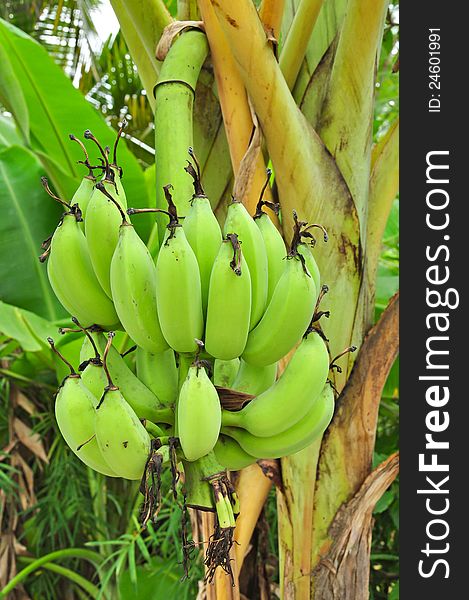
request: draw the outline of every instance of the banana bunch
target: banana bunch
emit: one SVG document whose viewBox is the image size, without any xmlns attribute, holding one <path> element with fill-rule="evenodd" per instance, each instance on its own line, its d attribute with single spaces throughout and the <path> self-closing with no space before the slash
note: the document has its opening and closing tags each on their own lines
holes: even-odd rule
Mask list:
<svg viewBox="0 0 469 600">
<path fill-rule="evenodd" d="M 55 231 L 43 246 L 49 280 L 58 299 L 71 315 L 75 327 L 59 330 L 84 334 L 78 369 L 67 362 L 70 372 L 57 391 L 55 411 L 58 428 L 69 447 L 89 467 L 108 476 L 142 481 L 144 522 L 155 516 L 162 468 L 169 464 L 176 482 L 178 470 L 183 469 L 186 505 L 217 512 L 217 533 L 209 547 L 210 563 L 225 566 L 239 504 L 225 471 L 242 469 L 262 458 L 278 458 L 301 450 L 323 434 L 333 416 L 335 396 L 328 379 L 331 363 L 327 345 L 318 322 L 320 301 L 326 291 L 312 250 L 315 240 L 310 231 L 313 226 L 299 220 L 295 213 L 292 239 L 288 246 L 265 208 L 279 214 L 279 205 L 261 200 L 269 175 L 253 217 L 238 198 L 231 201 L 221 228 L 201 184 L 200 167 L 191 148 L 185 170 L 193 179 L 194 192 L 185 209 L 173 203 L 170 183 L 163 188 L 168 209 L 129 209 L 116 152 L 124 127 L 120 127 L 112 154 L 87 129 L 83 137 L 99 150 L 101 164 L 92 167 L 85 144 L 73 135 L 70 139 L 81 146 L 88 171 L 69 203 L 55 195 L 43 177 L 44 189 L 66 209 Z M 160 241 L 156 227 L 148 241 L 141 240 L 129 217 L 144 212 L 164 213 L 169 221 Z M 279 361 L 289 354 L 292 358 L 279 376 Z M 118 331 L 122 348 L 133 347 L 121 355 L 114 339 Z M 52 350 L 65 359 L 50 340 Z"/>
</svg>

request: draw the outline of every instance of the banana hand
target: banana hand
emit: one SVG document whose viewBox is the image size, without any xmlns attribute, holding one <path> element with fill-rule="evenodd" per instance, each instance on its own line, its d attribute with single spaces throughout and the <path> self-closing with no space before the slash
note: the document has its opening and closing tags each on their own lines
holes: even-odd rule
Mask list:
<svg viewBox="0 0 469 600">
<path fill-rule="evenodd" d="M 237 357 L 233 359 L 229 360 L 214 359 L 213 380 L 215 385 L 227 388 L 231 388 L 236 377 L 240 366 L 240 361 Z"/>
<path fill-rule="evenodd" d="M 170 349 L 158 354 L 150 353 L 139 347 L 136 352 L 136 371 L 138 379 L 149 389 L 152 391 L 159 400 L 162 406 L 174 406 L 176 402 L 178 394 L 178 373 L 174 351 Z"/>
<path fill-rule="evenodd" d="M 110 388 L 105 394 L 102 401 L 95 412 L 95 428 L 97 443 L 105 459 L 112 469 L 121 477 L 132 480 L 138 480 L 142 478 L 145 466 L 150 450 L 150 436 L 133 410 L 126 401 L 118 388 Z"/>
<path fill-rule="evenodd" d="M 251 278 L 252 294 L 250 328 L 255 327 L 261 318 L 266 305 L 268 288 L 268 263 L 266 250 L 261 232 L 243 205 L 239 201 L 234 201 L 229 205 L 224 227 L 224 233 L 225 237 L 229 234 L 236 233 L 242 246 L 242 252 L 248 266 Z"/>
<path fill-rule="evenodd" d="M 120 320 L 127 333 L 135 343 L 149 352 L 159 353 L 167 349 L 168 345 L 162 333 L 157 314 L 156 289 L 156 269 L 152 258 L 145 244 L 140 238 L 131 224 L 126 221 L 120 226 L 118 242 L 114 252 L 110 266 L 110 285 L 115 307 Z"/>
<path fill-rule="evenodd" d="M 321 392 L 328 377 L 329 365 L 329 357 L 327 349 L 320 335 L 313 331 L 303 339 L 286 368 L 276 383 L 267 390 L 255 398 L 241 410 L 237 412 L 223 411 L 223 425 L 240 427 L 245 429 L 255 436 L 266 437 L 279 434 L 295 424 L 309 411 Z"/>
<path fill-rule="evenodd" d="M 258 459 L 244 451 L 235 439 L 221 434 L 214 448 L 214 453 L 217 460 L 225 469 L 232 471 L 240 470 L 254 463 Z"/>
<path fill-rule="evenodd" d="M 277 374 L 277 362 L 263 367 L 256 367 L 241 359 L 239 370 L 231 386 L 224 386 L 226 387 L 230 387 L 235 390 L 243 392 L 257 396 L 267 390 L 275 383 Z"/>
<path fill-rule="evenodd" d="M 313 279 L 304 269 L 301 260 L 296 256 L 289 256 L 283 273 L 275 289 L 271 300 L 260 322 L 250 334 L 243 355 L 245 361 L 257 366 L 265 366 L 276 362 L 288 353 L 302 337 L 310 322 L 314 311 L 317 293 Z"/>
<path fill-rule="evenodd" d="M 96 324 L 106 328 L 120 326 L 118 317 L 112 302 L 103 291 L 94 272 L 87 247 L 86 241 L 75 215 L 68 212 L 63 218 L 61 225 L 57 228 L 52 238 L 47 267 L 48 276 L 52 287 L 56 296 L 67 311 L 78 318 L 81 323 L 85 326 Z"/>
<path fill-rule="evenodd" d="M 161 328 L 165 338 L 170 346 L 178 352 L 194 352 L 198 349 L 195 339 L 201 339 L 203 332 L 203 318 L 200 273 L 196 257 L 186 238 L 184 231 L 181 226 L 177 225 L 171 231 L 167 231 L 165 238 L 159 252 L 156 265 L 157 279 L 157 307 Z"/>
<path fill-rule="evenodd" d="M 210 279 L 207 315 L 205 334 L 205 348 L 209 354 L 219 359 L 230 360 L 240 356 L 245 348 L 249 330 L 251 309 L 251 279 L 248 267 L 241 250 L 236 234 L 228 234 L 227 239 L 223 241 L 214 263 Z"/>
<path fill-rule="evenodd" d="M 181 388 L 177 405 L 177 431 L 185 458 L 189 461 L 194 461 L 208 454 L 215 445 L 220 431 L 221 421 L 221 409 L 217 391 L 208 377 L 204 367 L 195 365 L 189 368 L 188 374 Z"/>
<path fill-rule="evenodd" d="M 319 397 L 314 402 L 308 413 L 296 424 L 281 433 L 268 437 L 258 437 L 245 430 L 235 427 L 222 427 L 222 433 L 233 438 L 245 452 L 257 458 L 279 458 L 290 455 L 301 450 L 306 447 L 322 435 L 332 419 L 334 408 L 334 394 L 330 385 L 326 383 Z"/>
<path fill-rule="evenodd" d="M 105 475 L 115 477 L 119 475 L 109 466 L 98 446 L 96 441 L 94 423 L 96 399 L 83 384 L 79 375 L 69 375 L 58 391 L 55 403 L 55 415 L 59 429 L 66 442 L 73 452 L 84 463 L 96 471 Z"/>
</svg>

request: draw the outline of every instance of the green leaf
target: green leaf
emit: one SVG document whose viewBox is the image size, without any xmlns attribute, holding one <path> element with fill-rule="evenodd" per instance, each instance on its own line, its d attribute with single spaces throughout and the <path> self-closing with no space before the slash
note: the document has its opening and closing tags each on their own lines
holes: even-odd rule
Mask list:
<svg viewBox="0 0 469 600">
<path fill-rule="evenodd" d="M 12 119 L 3 115 L 0 115 L 0 146 L 7 146 L 16 145 L 23 146 L 23 141 L 18 132 Z"/>
<path fill-rule="evenodd" d="M 54 337 L 57 333 L 57 329 L 55 325 L 33 313 L 5 303 L 0 300 L 0 332 L 4 335 L 17 341 L 25 351 L 32 351 L 30 352 L 42 351 L 47 344 L 46 337 Z"/>
<path fill-rule="evenodd" d="M 393 502 L 395 498 L 395 494 L 391 491 L 386 491 L 378 501 L 375 506 L 373 513 L 375 514 L 379 514 L 383 512 L 388 509 Z"/>
<path fill-rule="evenodd" d="M 132 581 L 131 573 L 128 571 L 123 572 L 119 579 L 119 588 L 120 598 L 135 598 L 139 600 L 165 600 L 168 598 L 187 598 L 187 596 L 189 582 L 182 583 L 180 580 L 183 574 L 181 567 L 179 565 L 160 559 L 156 559 L 148 566 L 138 566 L 135 571 L 136 579 L 135 585 Z"/>
<path fill-rule="evenodd" d="M 399 600 L 399 581 L 397 581 L 393 587 L 391 591 L 388 596 L 388 600 Z"/>
<path fill-rule="evenodd" d="M 25 141 L 29 141 L 29 113 L 27 104 L 18 78 L 9 60 L 6 49 L 0 44 L 0 63 L 2 67 L 0 70 L 0 100 L 7 109 L 13 114 L 17 114 L 18 124 Z"/>
<path fill-rule="evenodd" d="M 3 51 L 9 68 L 15 73 L 29 110 L 31 148 L 37 153 L 59 193 L 69 199 L 75 190 L 79 180 L 87 172 L 76 162 L 84 157 L 78 145 L 68 140 L 70 132 L 80 137 L 85 129 L 90 129 L 104 146 L 109 145 L 112 149 L 115 139 L 115 133 L 106 123 L 102 115 L 95 110 L 85 99 L 41 45 L 12 25 L 0 19 L 0 47 Z M 148 206 L 148 199 L 142 169 L 136 159 L 122 140 L 119 145 L 118 160 L 123 169 L 124 176 L 123 183 L 129 199 L 129 206 L 139 207 Z M 136 229 L 143 238 L 147 238 L 149 231 L 145 230 L 146 222 L 136 222 Z M 97 148 L 90 142 L 88 146 L 92 162 L 99 154 Z M 23 116 L 13 105 L 12 112 L 17 124 L 21 124 Z M 0 78 L 0 97 L 5 96 L 6 91 Z"/>
<path fill-rule="evenodd" d="M 53 293 L 48 281 L 45 265 L 40 263 L 38 257 L 41 251 L 41 242 L 53 232 L 59 219 L 61 211 L 59 205 L 51 200 L 43 190 L 40 184 L 41 167 L 34 155 L 23 147 L 11 146 L 0 151 L 0 210 L 2 217 L 0 224 L 0 300 L 34 312 L 50 320 L 56 319 L 64 313 Z"/>
</svg>

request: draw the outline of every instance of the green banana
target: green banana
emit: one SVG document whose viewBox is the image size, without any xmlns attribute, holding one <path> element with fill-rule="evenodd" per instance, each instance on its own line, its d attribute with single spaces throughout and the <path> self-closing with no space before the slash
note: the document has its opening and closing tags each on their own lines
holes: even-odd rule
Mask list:
<svg viewBox="0 0 469 600">
<path fill-rule="evenodd" d="M 104 328 L 120 326 L 118 317 L 111 300 L 106 296 L 95 275 L 90 259 L 84 235 L 79 226 L 80 212 L 72 208 L 63 217 L 62 221 L 55 231 L 51 241 L 47 270 L 50 282 L 56 296 L 67 311 L 78 318 L 85 326 L 96 324 Z"/>
<path fill-rule="evenodd" d="M 275 289 L 271 300 L 259 324 L 250 332 L 243 356 L 245 361 L 257 366 L 263 366 L 271 364 L 279 360 L 289 352 L 301 338 L 313 316 L 317 294 L 313 278 L 305 270 L 302 262 L 297 255 L 290 253 L 284 271 Z"/>
<path fill-rule="evenodd" d="M 71 204 L 78 204 L 82 213 L 83 220 L 86 218 L 86 213 L 90 198 L 94 190 L 95 185 L 96 181 L 94 177 L 90 176 L 86 176 L 82 178 L 79 186 L 72 197 Z"/>
<path fill-rule="evenodd" d="M 167 349 L 168 345 L 162 333 L 157 314 L 156 291 L 156 268 L 153 260 L 145 244 L 140 238 L 131 224 L 126 220 L 120 225 L 118 241 L 110 264 L 110 285 L 116 311 L 125 330 L 134 342 L 149 352 L 159 353 Z"/>
<path fill-rule="evenodd" d="M 261 232 L 244 206 L 240 201 L 233 200 L 228 209 L 223 231 L 225 237 L 229 234 L 236 233 L 242 246 L 242 251 L 250 272 L 252 293 L 250 328 L 254 328 L 260 320 L 264 312 L 267 300 L 268 286 L 268 263 L 266 250 Z"/>
<path fill-rule="evenodd" d="M 154 354 L 138 347 L 136 353 L 136 370 L 137 376 L 157 397 L 163 406 L 171 406 L 175 405 L 178 394 L 178 372 L 174 352 L 171 348 L 159 354 Z"/>
<path fill-rule="evenodd" d="M 326 230 L 322 225 L 316 224 L 309 225 L 305 222 L 299 222 L 296 212 L 293 212 L 294 228 L 294 241 L 297 242 L 297 249 L 299 254 L 303 257 L 305 265 L 314 280 L 318 295 L 321 288 L 321 277 L 319 269 L 311 249 L 315 246 L 316 240 L 309 230 L 315 228 L 322 230 L 324 242 L 328 242 L 328 235 Z"/>
<path fill-rule="evenodd" d="M 107 379 L 101 361 L 97 362 L 96 359 L 91 359 L 86 366 L 81 375 L 82 381 L 85 386 L 93 395 L 98 400 L 100 399 L 107 384 Z"/>
<path fill-rule="evenodd" d="M 94 426 L 94 416 L 97 400 L 84 385 L 79 375 L 75 371 L 71 365 L 56 348 L 52 338 L 47 338 L 52 350 L 70 369 L 70 373 L 63 381 L 57 393 L 55 403 L 55 416 L 61 434 L 70 448 L 86 465 L 103 474 L 110 476 L 118 476 L 106 462 L 96 442 Z"/>
<path fill-rule="evenodd" d="M 194 179 L 194 194 L 191 201 L 191 206 L 184 220 L 183 227 L 187 239 L 196 257 L 200 272 L 202 300 L 203 311 L 205 316 L 207 308 L 210 278 L 213 264 L 218 253 L 222 240 L 222 235 L 220 226 L 212 210 L 211 204 L 205 194 L 200 181 L 200 170 L 196 160 L 197 174 L 190 162 L 185 169 Z M 191 157 L 195 159 L 191 149 L 190 150 Z"/>
<path fill-rule="evenodd" d="M 275 288 L 285 268 L 285 258 L 287 254 L 287 250 L 282 236 L 268 215 L 262 210 L 262 206 L 267 205 L 275 208 L 277 205 L 260 200 L 257 206 L 257 210 L 253 218 L 262 235 L 267 254 L 268 268 L 268 279 L 267 306 L 271 299 Z"/>
<path fill-rule="evenodd" d="M 214 384 L 221 387 L 230 388 L 237 375 L 240 365 L 240 361 L 237 357 L 233 359 L 229 360 L 214 359 L 213 380 Z"/>
<path fill-rule="evenodd" d="M 117 245 L 119 236 L 119 228 L 123 219 L 122 213 L 127 208 L 123 202 L 124 198 L 119 196 L 113 174 L 110 169 L 107 154 L 101 147 L 95 138 L 88 129 L 85 133 L 85 138 L 93 140 L 101 151 L 105 161 L 105 176 L 103 180 L 97 183 L 88 204 L 85 222 L 85 234 L 92 264 L 97 277 L 102 287 L 108 296 L 112 298 L 110 279 L 110 266 L 113 254 Z"/>
<path fill-rule="evenodd" d="M 189 461 L 194 461 L 206 455 L 213 450 L 219 435 L 221 423 L 221 408 L 217 391 L 207 375 L 205 368 L 195 362 L 190 368 L 179 394 L 177 405 L 177 429 L 180 442 L 185 458 Z"/>
<path fill-rule="evenodd" d="M 85 386 L 78 375 L 70 375 L 65 380 L 58 392 L 55 403 L 55 415 L 60 432 L 68 445 L 74 453 L 85 464 L 100 473 L 110 476 L 117 476 L 113 469 L 109 466 L 99 448 L 95 437 L 94 420 L 95 407 L 97 403 L 96 399 Z"/>
<path fill-rule="evenodd" d="M 151 449 L 151 439 L 149 434 L 112 379 L 108 365 L 108 360 L 112 344 L 114 333 L 110 332 L 107 337 L 107 341 L 103 354 L 103 367 L 107 380 L 107 384 L 95 411 L 95 432 L 98 445 L 105 459 L 113 470 L 121 477 L 132 480 L 137 480 L 142 478 Z"/>
<path fill-rule="evenodd" d="M 308 413 L 299 421 L 283 432 L 269 437 L 258 437 L 245 430 L 235 427 L 222 427 L 222 433 L 233 438 L 241 447 L 244 451 L 258 458 L 280 458 L 297 452 L 306 447 L 322 435 L 332 419 L 334 408 L 334 394 L 330 385 L 326 383 L 319 397 L 314 402 Z"/>
<path fill-rule="evenodd" d="M 298 253 L 304 258 L 306 267 L 308 271 L 311 275 L 315 284 L 316 290 L 317 295 L 321 289 L 321 277 L 320 273 L 319 268 L 312 252 L 310 245 L 306 243 L 302 243 L 298 245 Z"/>
<path fill-rule="evenodd" d="M 205 333 L 205 348 L 208 353 L 216 358 L 230 360 L 240 356 L 245 348 L 248 337 L 251 311 L 251 279 L 249 270 L 236 235 L 232 233 L 222 242 L 211 272 Z"/>
<path fill-rule="evenodd" d="M 220 435 L 214 448 L 214 453 L 218 462 L 226 469 L 232 471 L 240 470 L 254 463 L 257 459 L 243 450 L 239 444 L 233 438 L 224 435 Z"/>
<path fill-rule="evenodd" d="M 195 339 L 201 339 L 203 332 L 203 317 L 200 274 L 196 257 L 188 242 L 183 229 L 178 220 L 169 190 L 168 185 L 165 189 L 170 209 L 174 211 L 156 261 L 157 285 L 157 309 L 162 331 L 169 345 L 178 352 L 195 352 L 198 346 Z"/>
<path fill-rule="evenodd" d="M 295 424 L 310 410 L 311 406 L 319 395 L 327 379 L 329 368 L 329 356 L 326 345 L 318 333 L 313 330 L 304 338 L 277 382 L 266 391 L 256 397 L 238 412 L 223 410 L 222 421 L 224 426 L 232 426 L 244 428 L 252 434 L 261 437 L 267 437 L 279 434 Z"/>
<path fill-rule="evenodd" d="M 257 396 L 272 386 L 275 382 L 277 374 L 277 362 L 264 367 L 256 367 L 241 359 L 238 373 L 231 386 L 226 386 L 238 391 Z"/>
<path fill-rule="evenodd" d="M 117 350 L 111 345 L 108 351 L 107 363 L 110 374 L 117 387 L 119 387 L 121 393 L 140 419 L 147 419 L 152 422 L 156 423 L 165 422 L 171 424 L 173 420 L 172 411 L 162 405 L 160 401 L 135 375 L 127 365 Z M 99 350 L 103 352 L 106 345 L 105 337 L 101 334 L 93 332 L 92 336 Z"/>
<path fill-rule="evenodd" d="M 132 408 L 127 402 L 117 387 L 109 386 L 95 411 L 95 428 L 97 443 L 105 459 L 112 469 L 121 477 L 132 480 L 137 480 L 141 479 L 150 450 L 150 436 Z"/>
<path fill-rule="evenodd" d="M 69 139 L 79 144 L 85 156 L 85 161 L 78 161 L 85 165 L 89 171 L 88 175 L 84 176 L 81 181 L 71 200 L 71 205 L 78 204 L 84 220 L 86 216 L 87 207 L 95 186 L 96 180 L 93 174 L 93 169 L 90 164 L 87 150 L 82 142 L 72 134 L 70 134 Z M 83 222 L 80 225 L 83 230 L 84 228 Z"/>
</svg>

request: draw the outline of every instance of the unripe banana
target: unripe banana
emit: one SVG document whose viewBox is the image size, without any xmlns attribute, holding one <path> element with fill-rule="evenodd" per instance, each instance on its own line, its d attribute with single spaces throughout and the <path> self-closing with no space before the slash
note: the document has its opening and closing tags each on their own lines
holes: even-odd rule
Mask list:
<svg viewBox="0 0 469 600">
<path fill-rule="evenodd" d="M 136 370 L 138 379 L 144 383 L 158 398 L 162 406 L 174 406 L 176 402 L 178 393 L 178 372 L 174 352 L 171 348 L 159 354 L 153 354 L 146 351 L 139 347 L 136 352 Z"/>
<path fill-rule="evenodd" d="M 223 411 L 223 425 L 244 428 L 252 434 L 261 437 L 266 437 L 276 435 L 284 431 L 302 419 L 321 392 L 327 379 L 329 368 L 329 355 L 325 344 L 319 334 L 313 331 L 303 339 L 283 373 L 274 385 L 247 404 L 244 408 L 237 412 Z"/>
<path fill-rule="evenodd" d="M 93 192 L 96 181 L 92 175 L 86 175 L 81 181 L 79 186 L 75 192 L 73 196 L 71 201 L 71 205 L 78 204 L 82 214 L 83 219 L 87 218 L 86 217 L 86 213 L 87 209 L 91 196 Z"/>
<path fill-rule="evenodd" d="M 239 244 L 236 234 L 228 234 L 227 239 L 223 241 L 213 265 L 210 282 L 205 335 L 205 348 L 207 352 L 216 358 L 227 360 L 233 359 L 241 355 L 246 345 L 249 329 L 251 310 L 251 280 L 250 273 Z"/>
<path fill-rule="evenodd" d="M 264 367 L 256 367 L 241 359 L 238 373 L 231 385 L 232 389 L 257 396 L 271 387 L 275 383 L 277 372 L 277 362 Z"/>
<path fill-rule="evenodd" d="M 74 214 L 67 213 L 53 235 L 47 267 L 48 275 L 52 287 L 57 297 L 66 310 L 79 319 L 85 327 L 96 323 L 104 328 L 115 327 L 119 320 L 111 300 L 106 296 L 95 275 L 90 259 L 85 238 Z"/>
<path fill-rule="evenodd" d="M 72 134 L 70 134 L 69 139 L 77 143 L 81 148 L 85 157 L 85 161 L 79 161 L 88 168 L 89 172 L 82 180 L 71 200 L 70 204 L 73 205 L 78 204 L 82 214 L 83 219 L 85 219 L 88 204 L 94 189 L 96 179 L 93 174 L 93 169 L 90 164 L 87 150 L 82 142 Z M 84 230 L 84 223 L 80 223 L 81 230 Z"/>
<path fill-rule="evenodd" d="M 304 257 L 306 267 L 313 279 L 316 287 L 316 293 L 318 294 L 321 288 L 321 277 L 318 265 L 313 255 L 310 244 L 302 243 L 298 245 L 298 253 Z"/>
<path fill-rule="evenodd" d="M 93 395 L 96 399 L 96 403 L 100 399 L 107 384 L 107 379 L 102 366 L 101 362 L 96 362 L 95 359 L 91 359 L 81 374 L 83 384 Z"/>
<path fill-rule="evenodd" d="M 117 350 L 112 346 L 110 346 L 107 361 L 109 371 L 114 382 L 125 399 L 135 412 L 140 419 L 147 419 L 155 423 L 163 422 L 167 422 L 171 423 L 172 418 L 169 419 L 171 411 L 163 406 L 159 400 L 135 375 L 127 365 Z M 102 334 L 93 333 L 92 336 L 99 350 L 103 353 L 107 342 Z"/>
<path fill-rule="evenodd" d="M 233 471 L 240 470 L 254 463 L 257 459 L 243 450 L 239 444 L 233 438 L 224 435 L 220 435 L 214 448 L 214 453 L 218 462 L 226 469 Z"/>
<path fill-rule="evenodd" d="M 190 162 L 185 169 L 194 178 L 194 188 L 195 192 L 191 202 L 191 206 L 184 220 L 183 227 L 186 237 L 196 257 L 199 266 L 201 283 L 202 303 L 204 315 L 206 314 L 208 299 L 210 278 L 213 264 L 218 253 L 222 240 L 222 235 L 220 226 L 212 210 L 211 205 L 202 188 L 199 176 L 195 171 Z"/>
<path fill-rule="evenodd" d="M 243 205 L 243 204 L 235 200 L 229 206 L 226 219 L 224 226 L 224 233 L 225 237 L 232 232 L 237 234 L 242 247 L 242 252 L 248 266 L 251 279 L 252 295 L 250 328 L 255 327 L 261 318 L 266 306 L 268 287 L 268 266 L 267 255 L 262 235 L 256 224 Z"/>
<path fill-rule="evenodd" d="M 301 420 L 285 431 L 270 437 L 258 437 L 241 428 L 233 427 L 222 427 L 222 433 L 231 437 L 238 442 L 244 451 L 258 458 L 279 458 L 290 455 L 299 451 L 306 447 L 322 435 L 332 419 L 334 408 L 334 394 L 330 385 L 326 383 L 319 397 L 313 403 L 309 411 Z"/>
<path fill-rule="evenodd" d="M 286 247 L 283 239 L 280 233 L 266 213 L 259 209 L 254 216 L 254 221 L 258 227 L 262 235 L 267 253 L 268 267 L 268 281 L 267 304 L 270 302 L 275 288 L 285 268 L 285 260 L 287 253 Z"/>
<path fill-rule="evenodd" d="M 233 358 L 235 359 L 227 360 L 215 359 L 214 363 L 213 376 L 214 384 L 221 387 L 230 388 L 237 375 L 241 361 L 237 358 Z"/>
<path fill-rule="evenodd" d="M 121 179 L 121 170 L 118 166 L 114 164 L 110 164 L 109 167 L 113 174 L 114 184 L 115 182 L 115 188 L 119 204 L 125 211 L 127 208 L 127 200 L 126 195 Z"/>
<path fill-rule="evenodd" d="M 150 450 L 150 436 L 131 407 L 126 401 L 118 388 L 111 388 L 106 392 L 95 412 L 95 429 L 98 445 L 105 459 L 112 469 L 121 477 L 132 480 L 137 480 L 141 479 Z"/>
<path fill-rule="evenodd" d="M 125 221 L 120 226 L 118 243 L 114 252 L 110 267 L 110 284 L 115 307 L 120 320 L 125 330 L 134 342 L 149 352 L 159 353 L 167 349 L 168 345 L 162 333 L 157 314 L 156 289 L 156 268 L 153 260 L 146 246 L 129 222 Z"/>
<path fill-rule="evenodd" d="M 289 256 L 284 271 L 275 289 L 271 300 L 260 322 L 250 334 L 243 355 L 245 361 L 257 366 L 265 366 L 276 362 L 288 353 L 301 338 L 311 321 L 314 311 L 317 293 L 313 279 L 309 273 L 305 272 L 302 262 L 296 255 Z"/>
<path fill-rule="evenodd" d="M 102 182 L 98 183 L 90 199 L 87 209 L 87 216 L 85 222 L 85 235 L 93 268 L 102 287 L 108 296 L 112 298 L 110 279 L 110 267 L 112 258 L 119 239 L 119 229 L 122 222 L 122 217 L 115 203 L 105 195 L 105 191 L 119 203 L 114 184 L 106 179 Z"/>
<path fill-rule="evenodd" d="M 116 477 L 116 473 L 107 463 L 97 444 L 94 426 L 96 399 L 83 384 L 80 377 L 73 373 L 65 379 L 57 394 L 55 405 L 55 415 L 59 429 L 66 442 L 73 452 L 88 466 L 105 475 Z"/>
<path fill-rule="evenodd" d="M 156 265 L 157 279 L 157 306 L 160 323 L 164 336 L 171 347 L 178 352 L 194 352 L 198 349 L 195 339 L 201 339 L 203 332 L 203 319 L 200 274 L 196 257 L 186 238 L 183 228 L 179 225 L 174 225 L 167 233 L 159 252 Z"/>
<path fill-rule="evenodd" d="M 188 374 L 180 390 L 177 406 L 177 429 L 180 442 L 185 458 L 189 461 L 194 461 L 206 455 L 214 448 L 220 431 L 221 421 L 221 409 L 218 394 L 214 386 L 208 377 L 204 367 L 195 364 L 189 368 Z"/>
</svg>

